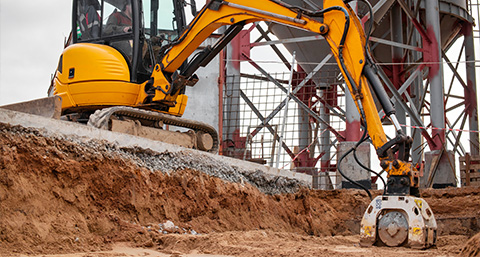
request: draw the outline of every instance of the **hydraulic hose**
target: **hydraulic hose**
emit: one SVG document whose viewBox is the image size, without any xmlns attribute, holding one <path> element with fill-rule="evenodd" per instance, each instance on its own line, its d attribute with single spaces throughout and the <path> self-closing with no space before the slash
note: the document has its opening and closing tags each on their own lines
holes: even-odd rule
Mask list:
<svg viewBox="0 0 480 257">
<path fill-rule="evenodd" d="M 368 31 L 366 33 L 366 40 L 365 49 L 368 53 L 368 45 L 370 37 L 371 32 L 373 28 L 373 10 L 372 6 L 369 1 L 365 0 L 357 0 L 363 2 L 368 7 L 369 11 L 369 15 L 370 15 Z"/>
<path fill-rule="evenodd" d="M 370 199 L 371 200 L 373 199 L 371 194 L 369 190 L 366 187 L 359 183 L 351 179 L 342 172 L 340 166 L 341 163 L 346 156 L 352 152 L 355 152 L 357 147 L 361 142 L 366 135 L 366 133 L 367 129 L 365 124 L 364 130 L 364 134 L 361 139 L 357 142 L 355 146 L 350 149 L 345 153 L 341 156 L 337 164 L 337 168 L 340 174 L 348 181 L 353 184 L 362 189 L 366 192 Z M 360 101 L 358 99 L 357 101 L 358 105 L 361 115 L 362 119 L 365 120 L 365 114 L 363 108 Z M 359 162 L 356 159 L 357 163 Z"/>
<path fill-rule="evenodd" d="M 387 194 L 386 193 L 386 184 L 385 180 L 381 177 L 379 173 L 374 171 L 371 169 L 367 167 L 362 163 L 360 161 L 358 158 L 357 153 L 356 151 L 359 145 L 360 145 L 368 139 L 367 134 L 367 130 L 365 129 L 361 138 L 357 143 L 354 148 L 354 157 L 356 162 L 364 169 L 376 175 L 380 178 L 384 186 L 383 195 Z"/>
</svg>

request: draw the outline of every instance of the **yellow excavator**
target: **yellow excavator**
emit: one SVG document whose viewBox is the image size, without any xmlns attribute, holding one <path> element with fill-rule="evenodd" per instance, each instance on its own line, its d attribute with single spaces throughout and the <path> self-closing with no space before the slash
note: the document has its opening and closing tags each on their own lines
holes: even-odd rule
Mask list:
<svg viewBox="0 0 480 257">
<path fill-rule="evenodd" d="M 183 0 L 73 0 L 72 36 L 60 59 L 49 93 L 62 99 L 61 113 L 65 119 L 88 123 L 97 127 L 127 133 L 131 131 L 153 137 L 171 138 L 177 145 L 184 137 L 189 147 L 212 152 L 218 151 L 218 137 L 214 128 L 206 124 L 181 118 L 187 102 L 185 87 L 195 85 L 199 78 L 194 74 L 198 68 L 206 65 L 241 31 L 245 24 L 261 21 L 273 22 L 317 33 L 326 39 L 352 95 L 362 119 L 364 130 L 363 142 L 369 136 L 375 148 L 382 167 L 389 176 L 385 193 L 375 198 L 368 207 L 361 223 L 361 246 L 369 246 L 377 243 L 389 246 L 406 245 L 415 248 L 426 248 L 436 244 L 437 225 L 433 213 L 426 202 L 418 196 L 418 172 L 409 161 L 409 153 L 412 140 L 402 132 L 400 125 L 395 116 L 395 110 L 376 73 L 377 67 L 370 56 L 366 37 L 361 23 L 346 1 L 338 0 L 324 0 L 320 10 L 311 10 L 287 4 L 279 0 L 209 0 L 198 13 L 193 0 L 188 4 L 192 6 L 193 19 L 187 26 L 184 9 L 187 3 Z M 386 115 L 394 126 L 397 134 L 392 140 L 387 140 L 374 99 L 378 100 Z M 227 29 L 214 45 L 206 47 L 192 56 L 202 42 L 219 28 L 228 25 Z M 191 129 L 188 133 L 170 132 L 162 129 L 166 124 Z"/>
</svg>

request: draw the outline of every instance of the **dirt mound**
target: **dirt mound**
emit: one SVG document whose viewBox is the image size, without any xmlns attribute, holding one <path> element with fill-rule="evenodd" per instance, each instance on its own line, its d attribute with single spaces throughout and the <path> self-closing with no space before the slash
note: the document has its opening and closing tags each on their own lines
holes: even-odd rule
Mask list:
<svg viewBox="0 0 480 257">
<path fill-rule="evenodd" d="M 169 246 L 161 224 L 169 220 L 175 223 L 177 232 L 209 234 L 245 231 L 265 230 L 274 233 L 292 233 L 298 236 L 298 240 L 307 235 L 325 236 L 357 234 L 359 230 L 359 222 L 370 200 L 363 191 L 354 190 L 316 191 L 300 187 L 295 181 L 264 176 L 254 171 L 244 171 L 205 159 L 197 159 L 189 153 L 183 156 L 166 153 L 159 154 L 139 149 L 118 149 L 113 145 L 102 142 L 85 142 L 68 138 L 44 136 L 40 131 L 0 125 L 0 255 L 82 252 L 109 249 L 114 242 L 132 242 L 135 246 L 155 247 Z M 470 189 L 457 192 L 451 190 L 429 191 L 422 192 L 436 215 L 447 218 L 458 214 L 471 215 L 478 220 L 479 215 L 480 189 Z M 296 189 L 295 193 L 265 194 L 268 188 L 285 192 Z M 189 236 L 185 241 L 197 240 Z"/>
<path fill-rule="evenodd" d="M 195 170 L 186 169 L 166 172 L 152 171 L 139 165 L 120 152 L 110 151 L 108 145 L 94 148 L 82 146 L 66 140 L 47 138 L 34 131 L 4 126 L 0 135 L 0 214 L 0 248 L 2 253 L 52 253 L 103 249 L 109 242 L 128 241 L 149 245 L 159 230 L 146 228 L 169 219 L 182 228 L 191 228 L 200 233 L 240 230 L 269 229 L 273 231 L 296 232 L 303 234 L 320 235 L 351 234 L 348 220 L 360 218 L 369 201 L 362 191 L 313 191 L 302 189 L 294 194 L 267 195 L 247 183 L 230 183 Z"/>
<path fill-rule="evenodd" d="M 464 188 L 436 189 L 427 189 L 421 190 L 421 196 L 427 200 L 431 208 L 435 210 L 435 215 L 441 217 L 447 217 L 450 215 L 457 217 L 465 216 L 480 217 L 480 191 L 478 187 L 466 187 Z"/>
<path fill-rule="evenodd" d="M 480 233 L 478 234 L 477 234 L 469 240 L 467 242 L 463 248 L 460 255 L 463 256 L 473 257 L 476 256 L 480 256 Z"/>
</svg>

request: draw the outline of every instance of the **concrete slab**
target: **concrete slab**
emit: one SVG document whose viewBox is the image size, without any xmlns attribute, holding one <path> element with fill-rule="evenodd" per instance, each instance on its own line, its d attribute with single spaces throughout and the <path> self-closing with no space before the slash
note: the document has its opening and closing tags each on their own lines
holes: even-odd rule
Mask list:
<svg viewBox="0 0 480 257">
<path fill-rule="evenodd" d="M 425 152 L 425 165 L 423 177 L 420 178 L 420 188 L 427 188 L 429 187 L 436 188 L 457 187 L 457 181 L 455 173 L 455 156 L 453 151 L 449 151 L 445 152 L 440 156 L 441 152 L 440 150 L 436 150 L 438 151 Z"/>
<path fill-rule="evenodd" d="M 354 156 L 352 152 L 344 158 L 340 165 L 340 167 L 343 173 L 352 180 L 357 182 L 369 189 L 371 189 L 371 174 L 366 170 L 361 167 L 355 160 Z M 367 143 L 362 143 L 357 149 L 357 156 L 360 162 L 367 167 L 370 167 L 370 145 Z M 358 188 L 358 187 L 341 176 L 337 170 L 336 188 Z M 337 153 L 338 152 L 337 156 L 341 156 L 355 146 L 357 142 L 339 142 Z"/>
<path fill-rule="evenodd" d="M 199 151 L 148 139 L 99 129 L 85 125 L 77 123 L 59 120 L 13 111 L 5 109 L 0 109 L 0 123 L 22 126 L 22 127 L 38 129 L 44 132 L 48 135 L 55 135 L 67 137 L 77 137 L 89 139 L 105 140 L 115 144 L 120 147 L 149 149 L 156 152 L 161 153 L 167 152 L 172 153 L 190 153 L 196 155 L 203 155 L 218 161 L 226 163 L 232 166 L 236 166 L 244 170 L 260 171 L 270 175 L 284 177 L 299 180 L 303 184 L 311 186 L 312 180 L 311 176 L 287 170 L 276 169 L 271 167 L 232 158 Z"/>
</svg>

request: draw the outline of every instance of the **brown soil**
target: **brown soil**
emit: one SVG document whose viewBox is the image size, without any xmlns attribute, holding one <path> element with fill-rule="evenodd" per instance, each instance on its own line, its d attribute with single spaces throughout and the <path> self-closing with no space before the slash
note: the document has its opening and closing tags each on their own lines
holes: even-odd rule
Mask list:
<svg viewBox="0 0 480 257">
<path fill-rule="evenodd" d="M 228 182 L 191 169 L 153 171 L 139 165 L 119 152 L 113 151 L 107 146 L 93 148 L 63 139 L 46 137 L 37 131 L 0 125 L 0 255 L 85 253 L 110 250 L 120 242 L 126 242 L 133 247 L 145 247 L 173 255 L 192 253 L 247 256 L 310 256 L 340 254 L 349 256 L 372 255 L 378 256 L 419 253 L 406 248 L 358 248 L 358 223 L 370 201 L 364 192 L 355 190 L 318 191 L 302 189 L 293 194 L 266 195 L 249 184 Z M 440 235 L 437 248 L 421 253 L 429 256 L 455 254 L 459 253 L 465 241 L 478 231 L 478 220 L 480 216 L 480 188 L 469 189 L 431 190 L 423 192 L 423 196 L 432 208 L 437 218 L 445 220 L 443 229 L 439 224 Z M 161 224 L 169 220 L 179 227 L 172 233 L 164 234 Z M 133 255 L 98 253 L 77 256 L 137 256 Z M 462 217 L 460 223 L 451 217 Z"/>
<path fill-rule="evenodd" d="M 443 236 L 439 238 L 438 247 L 434 249 L 424 250 L 417 250 L 401 247 L 397 248 L 377 247 L 362 248 L 358 246 L 359 235 L 351 236 L 317 237 L 300 235 L 295 233 L 277 232 L 266 230 L 260 231 L 233 231 L 196 236 L 188 235 L 167 235 L 159 238 L 159 243 L 152 247 L 146 248 L 134 247 L 121 243 L 114 244 L 112 250 L 100 252 L 52 255 L 51 257 L 108 257 L 131 256 L 147 256 L 151 257 L 180 256 L 190 257 L 207 256 L 243 256 L 247 257 L 254 256 L 258 257 L 269 256 L 365 256 L 390 257 L 407 256 L 411 257 L 420 256 L 456 256 L 460 249 L 459 245 L 466 240 L 467 236 Z M 47 257 L 42 254 L 37 257 Z"/>
<path fill-rule="evenodd" d="M 461 252 L 461 255 L 464 256 L 474 257 L 475 256 L 480 256 L 480 233 L 470 239 L 465 245 Z"/>
</svg>

